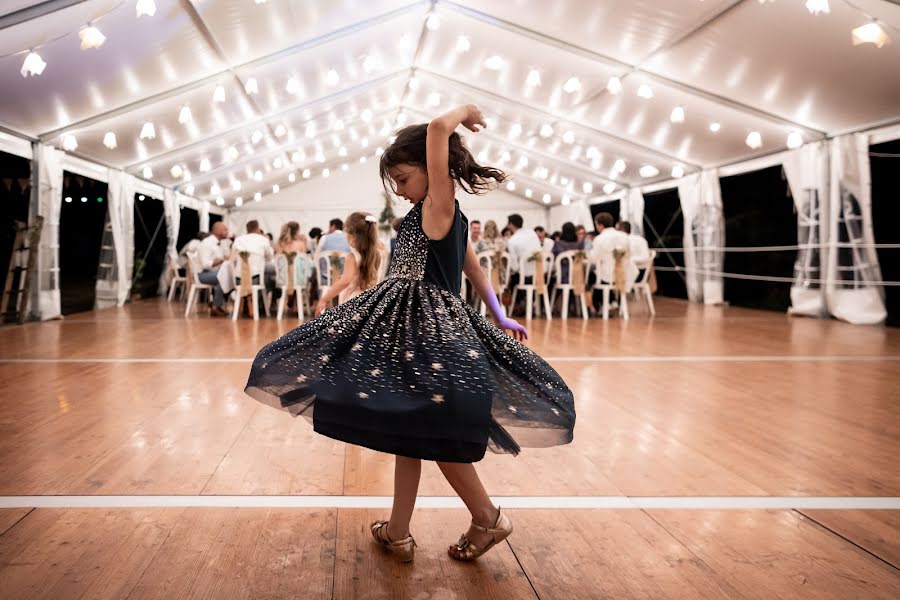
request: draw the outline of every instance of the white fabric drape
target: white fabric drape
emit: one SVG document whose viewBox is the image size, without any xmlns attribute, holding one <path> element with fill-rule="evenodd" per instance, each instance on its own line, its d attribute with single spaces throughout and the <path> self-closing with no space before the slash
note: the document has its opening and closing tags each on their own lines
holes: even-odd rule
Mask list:
<svg viewBox="0 0 900 600">
<path fill-rule="evenodd" d="M 864 134 L 850 134 L 831 140 L 830 204 L 828 213 L 829 245 L 826 275 L 826 296 L 828 311 L 835 317 L 854 324 L 877 324 L 883 322 L 887 316 L 883 298 L 883 289 L 878 285 L 882 280 L 874 243 L 871 208 L 871 187 L 868 148 L 868 136 Z M 838 247 L 837 242 L 845 247 Z"/>
<path fill-rule="evenodd" d="M 163 193 L 163 202 L 167 236 L 166 262 L 162 271 L 159 282 L 159 294 L 165 294 L 168 290 L 170 283 L 170 270 L 167 268 L 169 263 L 178 265 L 178 249 L 177 244 L 180 226 L 180 194 L 170 189 L 166 188 Z"/>
<path fill-rule="evenodd" d="M 621 201 L 620 220 L 627 221 L 631 224 L 631 233 L 638 235 L 643 235 L 644 197 L 640 188 L 630 188 Z"/>
<path fill-rule="evenodd" d="M 115 267 L 111 272 L 111 279 L 104 281 L 98 277 L 96 303 L 98 308 L 104 308 L 107 302 L 122 306 L 128 298 L 131 287 L 134 265 L 134 199 L 136 183 L 134 176 L 115 169 L 110 169 L 108 179 L 108 220 L 111 230 L 114 249 L 114 261 Z"/>
<path fill-rule="evenodd" d="M 199 231 L 206 232 L 210 232 L 209 206 L 207 202 L 202 202 L 199 207 Z"/>
<path fill-rule="evenodd" d="M 694 174 L 680 179 L 678 186 L 679 196 L 684 218 L 684 240 L 686 280 L 689 299 L 694 302 L 718 303 L 722 302 L 722 276 L 717 274 L 722 272 L 724 265 L 724 252 L 711 248 L 720 248 L 724 246 L 724 224 L 721 193 L 717 172 L 713 170 L 705 170 L 698 174 Z"/>
<path fill-rule="evenodd" d="M 825 287 L 816 281 L 822 279 L 826 271 L 823 267 L 827 254 L 824 245 L 829 236 L 826 220 L 829 191 L 829 162 L 828 145 L 824 141 L 808 144 L 787 154 L 783 162 L 783 167 L 796 208 L 798 240 L 799 246 L 809 246 L 798 251 L 795 264 L 794 281 L 791 288 L 791 306 L 789 310 L 791 314 L 820 317 L 825 315 Z"/>
<path fill-rule="evenodd" d="M 64 153 L 48 145 L 34 144 L 34 155 L 37 159 L 38 171 L 38 187 L 37 214 L 44 218 L 38 254 L 37 302 L 31 302 L 33 312 L 41 321 L 61 317 L 61 304 L 59 284 L 59 225 L 62 199 L 63 173 L 62 161 Z"/>
</svg>

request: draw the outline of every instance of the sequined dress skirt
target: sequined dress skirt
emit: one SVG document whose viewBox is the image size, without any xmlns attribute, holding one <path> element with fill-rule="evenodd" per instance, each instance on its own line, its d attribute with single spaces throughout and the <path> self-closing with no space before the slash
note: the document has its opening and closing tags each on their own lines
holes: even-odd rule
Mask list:
<svg viewBox="0 0 900 600">
<path fill-rule="evenodd" d="M 255 358 L 245 392 L 259 401 L 310 420 L 318 433 L 346 442 L 397 455 L 448 462 L 477 462 L 489 447 L 493 452 L 517 454 L 522 447 L 547 447 L 571 442 L 575 419 L 573 395 L 559 375 L 545 361 L 471 309 L 458 297 L 430 282 L 394 276 L 265 346 Z"/>
</svg>

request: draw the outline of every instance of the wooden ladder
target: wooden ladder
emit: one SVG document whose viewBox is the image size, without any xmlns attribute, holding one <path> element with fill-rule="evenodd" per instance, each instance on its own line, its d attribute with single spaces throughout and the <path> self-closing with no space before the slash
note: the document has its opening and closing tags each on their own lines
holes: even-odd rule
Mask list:
<svg viewBox="0 0 900 600">
<path fill-rule="evenodd" d="M 30 250 L 38 248 L 43 224 L 43 216 L 36 216 L 32 225 L 16 221 L 16 233 L 8 270 L 5 276 L 4 288 L 0 310 L 0 323 L 9 323 L 14 321 L 19 324 L 23 324 L 26 320 L 31 286 L 33 285 L 36 272 L 38 254 Z"/>
</svg>

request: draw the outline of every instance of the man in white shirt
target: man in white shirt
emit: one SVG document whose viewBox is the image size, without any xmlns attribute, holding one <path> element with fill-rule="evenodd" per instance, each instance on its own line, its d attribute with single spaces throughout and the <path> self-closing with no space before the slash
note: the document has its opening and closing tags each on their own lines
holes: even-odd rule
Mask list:
<svg viewBox="0 0 900 600">
<path fill-rule="evenodd" d="M 232 245 L 232 252 L 248 252 L 253 255 L 262 256 L 266 263 L 274 261 L 274 254 L 269 239 L 264 235 L 260 233 L 259 223 L 255 220 L 250 220 L 246 225 L 247 234 L 236 237 Z"/>
<path fill-rule="evenodd" d="M 330 252 L 334 251 L 343 252 L 350 252 L 351 250 L 349 243 L 343 229 L 343 224 L 342 220 L 337 218 L 330 221 L 328 233 L 321 238 L 317 247 L 317 253 Z"/>
<path fill-rule="evenodd" d="M 616 229 L 628 236 L 629 245 L 631 260 L 638 269 L 637 280 L 640 280 L 644 271 L 648 266 L 650 255 L 648 242 L 642 235 L 632 234 L 632 228 L 630 222 L 626 221 L 621 221 L 616 224 Z"/>
<path fill-rule="evenodd" d="M 541 249 L 541 243 L 537 235 L 533 230 L 524 228 L 522 215 L 512 213 L 508 218 L 507 227 L 513 232 L 507 243 L 507 251 L 510 256 L 510 268 L 511 272 L 510 283 L 511 288 L 518 284 L 521 277 L 529 278 L 533 276 L 534 270 L 533 264 L 525 262 L 524 273 L 519 272 L 521 259 L 526 259 Z"/>
<path fill-rule="evenodd" d="M 614 252 L 619 251 L 625 252 L 624 263 L 624 271 L 625 281 L 629 283 L 635 281 L 637 269 L 629 256 L 629 242 L 627 236 L 613 227 L 613 216 L 605 211 L 595 215 L 595 226 L 598 233 L 589 252 L 591 263 L 596 267 L 588 281 L 592 285 L 599 279 L 601 283 L 614 284 L 616 258 Z M 599 291 L 595 291 L 594 302 L 596 306 Z"/>
<path fill-rule="evenodd" d="M 478 220 L 474 220 L 469 223 L 469 231 L 470 235 L 469 240 L 474 248 L 476 247 L 481 239 L 482 227 L 482 223 Z"/>
<path fill-rule="evenodd" d="M 228 230 L 224 222 L 220 221 L 213 224 L 210 234 L 199 244 L 198 257 L 202 270 L 198 276 L 201 283 L 213 285 L 213 306 L 210 311 L 210 316 L 223 316 L 227 314 L 224 309 L 225 296 L 217 277 L 219 267 L 226 260 L 224 249 L 220 246 L 220 242 L 228 237 Z"/>
<path fill-rule="evenodd" d="M 544 253 L 552 254 L 552 250 L 554 245 L 554 241 L 546 234 L 546 230 L 541 226 L 536 226 L 534 230 L 541 244 L 541 248 Z"/>
</svg>

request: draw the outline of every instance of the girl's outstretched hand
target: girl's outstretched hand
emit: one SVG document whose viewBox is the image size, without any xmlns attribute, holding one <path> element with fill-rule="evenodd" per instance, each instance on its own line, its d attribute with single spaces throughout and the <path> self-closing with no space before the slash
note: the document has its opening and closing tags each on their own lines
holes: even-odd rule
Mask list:
<svg viewBox="0 0 900 600">
<path fill-rule="evenodd" d="M 497 322 L 497 326 L 506 332 L 516 340 L 521 341 L 528 339 L 528 332 L 526 328 L 515 320 L 508 317 L 502 317 Z"/>
<path fill-rule="evenodd" d="M 467 105 L 468 113 L 467 117 L 463 120 L 461 124 L 471 131 L 476 133 L 487 126 L 483 115 L 478 107 L 473 104 Z M 476 125 L 480 126 L 480 129 L 476 129 Z"/>
</svg>

